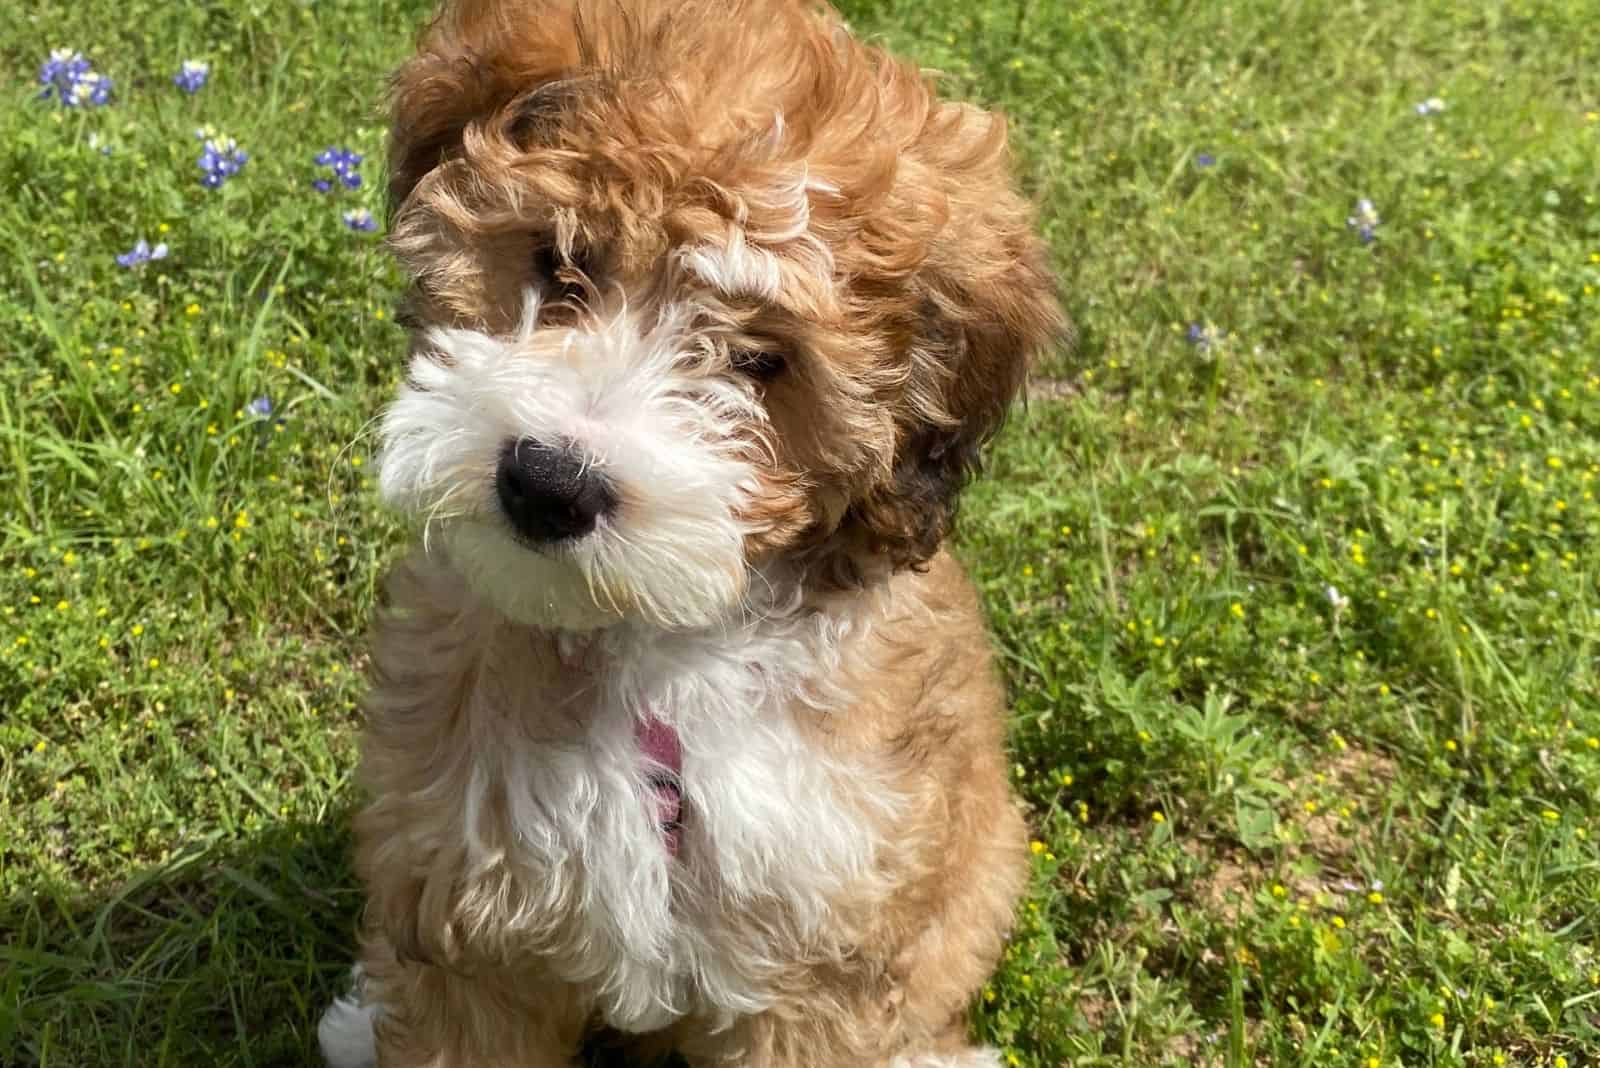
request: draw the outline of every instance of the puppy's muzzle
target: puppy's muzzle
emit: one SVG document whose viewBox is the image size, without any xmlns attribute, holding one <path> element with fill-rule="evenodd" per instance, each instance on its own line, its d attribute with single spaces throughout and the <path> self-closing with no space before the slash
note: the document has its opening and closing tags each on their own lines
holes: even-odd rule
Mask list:
<svg viewBox="0 0 1600 1068">
<path fill-rule="evenodd" d="M 505 443 L 496 468 L 495 485 L 500 508 L 520 537 L 535 545 L 546 545 L 583 537 L 593 530 L 599 520 L 616 506 L 616 496 L 607 480 L 572 442 L 548 443 L 526 437 Z"/>
</svg>

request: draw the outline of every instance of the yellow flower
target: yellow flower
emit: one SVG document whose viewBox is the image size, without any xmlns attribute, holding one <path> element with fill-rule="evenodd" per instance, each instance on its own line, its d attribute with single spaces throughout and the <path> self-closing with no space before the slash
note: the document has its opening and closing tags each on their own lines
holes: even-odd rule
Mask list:
<svg viewBox="0 0 1600 1068">
<path fill-rule="evenodd" d="M 1165 815 L 1160 811 L 1158 810 L 1153 812 L 1151 817 L 1153 822 L 1158 823 L 1165 823 Z"/>
<path fill-rule="evenodd" d="M 1443 1029 L 1446 1024 L 1446 1018 L 1442 1013 L 1436 1012 L 1429 1017 L 1429 1023 L 1434 1027 L 1438 1029 Z"/>
<path fill-rule="evenodd" d="M 153 657 L 148 660 L 148 665 L 151 669 L 155 669 L 159 667 L 161 662 L 159 658 Z"/>
<path fill-rule="evenodd" d="M 1280 884 L 1274 884 L 1271 888 L 1271 893 L 1274 898 L 1282 899 L 1286 897 L 1288 892 L 1284 886 Z"/>
<path fill-rule="evenodd" d="M 1367 899 L 1371 904 L 1380 905 L 1384 902 L 1384 897 L 1381 892 L 1374 890 L 1367 895 Z"/>
<path fill-rule="evenodd" d="M 1245 617 L 1245 610 L 1241 603 L 1235 602 L 1230 607 L 1230 612 L 1235 618 L 1242 619 Z"/>
<path fill-rule="evenodd" d="M 1033 854 L 1037 855 L 1041 854 L 1045 851 L 1045 847 L 1044 843 L 1038 840 L 1033 840 L 1030 844 L 1030 848 Z"/>
<path fill-rule="evenodd" d="M 185 315 L 192 317 L 201 314 L 202 308 L 200 304 L 196 303 L 191 303 L 185 307 Z"/>
<path fill-rule="evenodd" d="M 142 635 L 145 629 L 142 624 L 135 624 L 131 629 L 132 635 L 136 637 Z"/>
<path fill-rule="evenodd" d="M 1541 816 L 1547 821 L 1552 822 L 1560 820 L 1560 813 L 1551 809 L 1544 809 Z"/>
<path fill-rule="evenodd" d="M 1061 786 L 1070 787 L 1074 782 L 1074 778 L 1070 773 L 1064 772 L 1060 775 Z M 1591 743 L 1597 740 L 1591 739 Z"/>
<path fill-rule="evenodd" d="M 1334 915 L 1330 921 L 1335 928 L 1342 929 L 1346 927 L 1346 921 L 1340 916 Z"/>
<path fill-rule="evenodd" d="M 182 391 L 182 385 L 179 383 L 174 383 L 169 386 L 169 392 L 174 395 L 179 395 Z"/>
<path fill-rule="evenodd" d="M 57 611 L 67 611 L 70 607 L 70 601 L 63 599 L 58 601 L 55 607 Z"/>
</svg>

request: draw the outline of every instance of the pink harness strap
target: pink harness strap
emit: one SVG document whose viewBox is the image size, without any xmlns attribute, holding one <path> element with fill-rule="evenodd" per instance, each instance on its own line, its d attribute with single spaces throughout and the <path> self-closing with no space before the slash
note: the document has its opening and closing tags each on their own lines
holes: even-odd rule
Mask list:
<svg viewBox="0 0 1600 1068">
<path fill-rule="evenodd" d="M 669 855 L 677 856 L 680 844 L 682 805 L 681 777 L 682 765 L 681 741 L 675 729 L 651 713 L 635 722 L 635 736 L 642 754 L 650 766 L 648 784 L 657 822 Z"/>
</svg>

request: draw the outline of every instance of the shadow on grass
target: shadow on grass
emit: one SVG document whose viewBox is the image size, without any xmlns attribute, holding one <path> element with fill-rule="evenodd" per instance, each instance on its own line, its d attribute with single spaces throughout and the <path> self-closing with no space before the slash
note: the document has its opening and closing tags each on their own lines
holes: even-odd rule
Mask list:
<svg viewBox="0 0 1600 1068">
<path fill-rule="evenodd" d="M 98 894 L 44 890 L 0 904 L 0 1066 L 38 1068 L 145 1068 L 321 1066 L 315 1026 L 327 1004 L 346 990 L 362 896 L 349 864 L 351 811 L 341 810 L 319 824 L 283 824 L 238 843 L 187 852 Z M 612 1037 L 602 1032 L 582 1051 L 584 1068 L 620 1068 L 630 1062 Z"/>
<path fill-rule="evenodd" d="M 45 889 L 0 904 L 0 1064 L 62 1066 L 316 1065 L 317 1016 L 347 980 L 360 897 L 349 863 L 348 812 L 340 811 L 323 823 L 280 825 L 241 842 L 186 852 L 117 886 L 93 893 Z"/>
</svg>

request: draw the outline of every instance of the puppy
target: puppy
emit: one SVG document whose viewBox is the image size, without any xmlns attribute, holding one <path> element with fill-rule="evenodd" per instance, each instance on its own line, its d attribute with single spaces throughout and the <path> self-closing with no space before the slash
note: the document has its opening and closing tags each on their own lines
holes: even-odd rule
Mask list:
<svg viewBox="0 0 1600 1068">
<path fill-rule="evenodd" d="M 382 421 L 381 493 L 421 522 L 421 543 L 392 574 L 376 631 L 361 778 L 370 800 L 356 820 L 356 864 L 368 895 L 355 991 L 328 1011 L 319 1033 L 333 1065 L 533 1067 L 571 1063 L 584 1040 L 602 1032 L 640 1058 L 676 1050 L 692 1065 L 977 1067 L 997 1060 L 968 1041 L 965 1012 L 998 955 L 1026 874 L 1024 825 L 1007 785 L 1002 699 L 972 588 L 942 547 L 962 484 L 1018 391 L 1029 355 L 1051 343 L 1062 324 L 1030 209 L 1011 184 L 1003 122 L 969 105 L 941 102 L 919 71 L 853 39 L 829 11 L 797 0 L 454 0 L 435 20 L 393 83 L 392 245 L 413 279 L 410 375 Z"/>
</svg>

